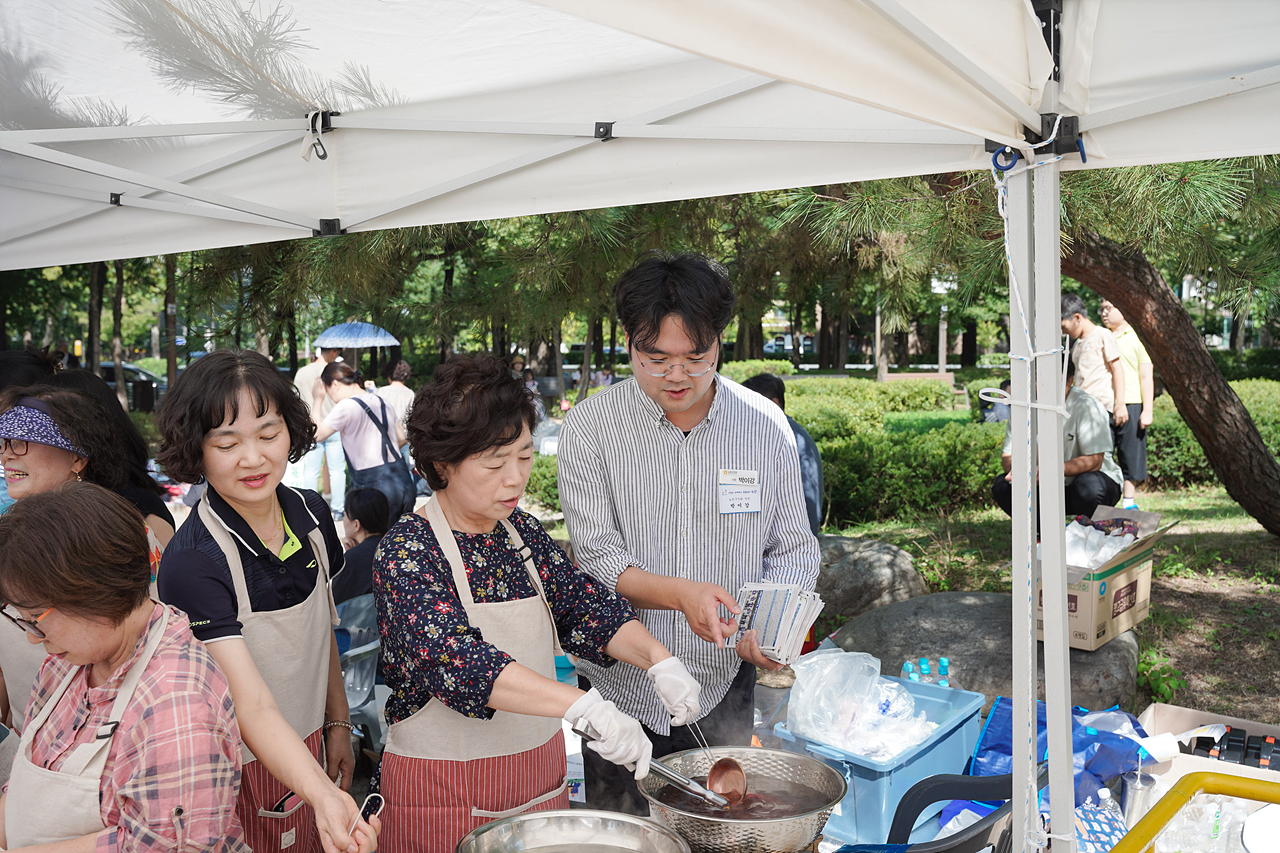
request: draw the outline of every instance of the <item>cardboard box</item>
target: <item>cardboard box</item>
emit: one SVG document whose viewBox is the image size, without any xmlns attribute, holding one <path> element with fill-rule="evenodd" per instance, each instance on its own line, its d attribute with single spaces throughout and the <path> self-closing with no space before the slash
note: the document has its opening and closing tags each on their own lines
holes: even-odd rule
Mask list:
<svg viewBox="0 0 1280 853">
<path fill-rule="evenodd" d="M 1175 522 L 1159 528 L 1160 514 L 1099 506 L 1092 517 L 1096 520 L 1107 518 L 1128 518 L 1139 522 L 1139 537 L 1132 545 L 1098 568 L 1067 566 L 1067 590 L 1069 646 L 1076 649 L 1095 650 L 1145 619 L 1149 613 L 1151 576 L 1155 544 Z M 1038 613 L 1038 639 L 1043 640 L 1043 591 L 1038 589 L 1040 595 Z"/>
<path fill-rule="evenodd" d="M 1222 723 L 1234 729 L 1242 729 L 1249 735 L 1272 736 L 1280 740 L 1280 727 L 1161 703 L 1153 703 L 1138 716 L 1139 723 L 1149 735 L 1168 732 L 1177 735 L 1203 725 Z M 1180 754 L 1165 762 L 1144 768 L 1144 770 L 1171 785 L 1189 772 L 1213 772 L 1280 783 L 1280 772 L 1188 754 Z M 1266 804 L 1253 801 L 1244 801 L 1251 812 Z"/>
</svg>

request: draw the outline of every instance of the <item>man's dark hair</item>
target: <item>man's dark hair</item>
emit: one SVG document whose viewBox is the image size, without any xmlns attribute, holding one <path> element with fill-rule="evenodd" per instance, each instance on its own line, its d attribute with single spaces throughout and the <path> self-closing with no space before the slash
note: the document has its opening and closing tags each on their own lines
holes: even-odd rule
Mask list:
<svg viewBox="0 0 1280 853">
<path fill-rule="evenodd" d="M 776 400 L 779 406 L 785 410 L 785 382 L 775 374 L 765 372 L 753 376 L 742 383 L 743 387 L 747 388 L 768 398 Z"/>
<path fill-rule="evenodd" d="M 379 535 L 385 533 L 389 527 L 390 510 L 386 495 L 376 488 L 362 487 L 346 491 L 344 509 L 346 515 L 359 522 L 366 533 L 373 535 Z"/>
<path fill-rule="evenodd" d="M 85 482 L 72 482 L 16 502 L 0 519 L 0 601 L 33 611 L 53 606 L 73 617 L 90 620 L 105 620 L 116 627 L 147 601 L 151 576 L 150 553 L 142 515 L 126 499 L 97 485 Z"/>
<path fill-rule="evenodd" d="M 43 401 L 48 408 L 50 416 L 65 439 L 89 454 L 81 475 L 83 479 L 109 489 L 117 489 L 128 481 L 128 463 L 123 451 L 125 441 L 118 429 L 111 413 L 102 402 L 78 391 L 42 385 L 27 387 L 11 387 L 0 394 L 0 412 L 9 411 L 24 397 L 32 397 Z M 113 399 L 114 408 L 120 409 L 118 402 Z"/>
<path fill-rule="evenodd" d="M 537 417 L 532 394 L 504 361 L 490 355 L 464 356 L 454 357 L 436 369 L 432 383 L 425 385 L 416 393 L 407 421 L 407 432 L 413 456 L 420 472 L 432 489 L 437 491 L 447 488 L 448 481 L 441 470 L 443 466 L 457 465 L 472 455 L 509 444 L 518 439 L 525 425 L 532 431 Z"/>
<path fill-rule="evenodd" d="M 320 377 L 326 389 L 335 382 L 346 385 L 358 384 L 360 380 L 360 375 L 358 371 L 345 362 L 330 362 L 322 371 Z"/>
<path fill-rule="evenodd" d="M 1085 318 L 1089 318 L 1089 312 L 1080 296 L 1076 294 L 1061 294 L 1061 320 L 1070 320 L 1075 314 L 1079 314 Z"/>
<path fill-rule="evenodd" d="M 651 351 L 659 335 L 663 320 L 673 315 L 679 318 L 697 353 L 709 352 L 733 316 L 735 297 L 724 267 L 704 256 L 696 253 L 671 254 L 654 253 L 621 276 L 613 288 L 617 315 L 629 338 L 630 345 L 643 351 Z"/>
<path fill-rule="evenodd" d="M 193 362 L 182 372 L 162 403 L 155 422 L 163 441 L 155 458 L 167 475 L 180 482 L 195 483 L 203 478 L 204 436 L 225 422 L 232 423 L 239 417 L 238 396 L 241 390 L 247 390 L 253 402 L 256 416 L 261 417 L 273 406 L 285 422 L 290 442 L 289 461 L 297 463 L 313 446 L 316 428 L 306 404 L 300 399 L 294 386 L 266 357 L 254 351 L 229 349 L 213 351 Z"/>
</svg>

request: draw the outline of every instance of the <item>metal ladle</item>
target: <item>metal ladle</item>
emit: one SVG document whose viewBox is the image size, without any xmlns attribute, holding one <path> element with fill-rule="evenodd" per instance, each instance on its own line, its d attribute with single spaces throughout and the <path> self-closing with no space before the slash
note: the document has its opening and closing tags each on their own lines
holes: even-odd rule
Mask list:
<svg viewBox="0 0 1280 853">
<path fill-rule="evenodd" d="M 732 805 L 739 803 L 744 799 L 746 792 L 746 783 L 745 772 L 741 764 L 734 758 L 726 757 L 716 760 L 707 743 L 706 739 L 696 721 L 690 720 L 689 725 L 690 731 L 703 751 L 712 762 L 707 778 L 707 788 L 723 797 Z"/>
<path fill-rule="evenodd" d="M 721 808 L 728 808 L 731 804 L 730 800 L 724 796 L 697 783 L 657 759 L 652 759 L 650 763 L 650 771 L 663 778 L 676 787 Z M 588 724 L 579 722 L 572 726 L 572 732 L 588 741 L 599 740 L 598 735 Z"/>
</svg>

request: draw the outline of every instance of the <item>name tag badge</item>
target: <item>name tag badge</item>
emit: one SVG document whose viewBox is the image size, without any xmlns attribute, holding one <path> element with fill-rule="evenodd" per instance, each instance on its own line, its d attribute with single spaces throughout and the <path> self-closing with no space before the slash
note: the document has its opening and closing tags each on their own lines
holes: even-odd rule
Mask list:
<svg viewBox="0 0 1280 853">
<path fill-rule="evenodd" d="M 761 511 L 760 483 L 757 470 L 742 470 L 720 469 L 718 483 L 720 514 L 730 514 Z"/>
</svg>

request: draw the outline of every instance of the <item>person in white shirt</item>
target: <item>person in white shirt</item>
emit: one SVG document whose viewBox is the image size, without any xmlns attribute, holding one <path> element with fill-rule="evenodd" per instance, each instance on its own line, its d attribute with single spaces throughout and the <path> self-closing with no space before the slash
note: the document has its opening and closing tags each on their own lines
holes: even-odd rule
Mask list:
<svg viewBox="0 0 1280 853">
<path fill-rule="evenodd" d="M 330 491 L 329 504 L 335 520 L 342 520 L 345 508 L 346 475 L 341 442 L 336 434 L 324 441 L 317 441 L 315 446 L 297 463 L 288 463 L 283 482 L 293 488 L 307 488 L 321 493 L 320 480 L 322 466 L 328 464 Z M 295 375 L 294 384 L 303 403 L 310 409 L 313 403 L 313 385 L 328 364 L 340 361 L 341 348 L 321 348 L 316 359 L 300 368 Z M 321 401 L 319 416 L 322 420 L 332 410 L 334 402 L 325 396 Z"/>
<path fill-rule="evenodd" d="M 736 631 L 737 593 L 745 583 L 765 581 L 814 588 L 821 554 L 808 522 L 794 435 L 778 406 L 717 373 L 721 333 L 733 315 L 734 295 L 723 268 L 701 255 L 652 256 L 623 275 L 613 288 L 618 316 L 625 330 L 634 378 L 611 385 L 570 410 L 561 433 L 558 453 L 560 497 L 578 565 L 636 605 L 646 628 L 683 661 L 701 685 L 701 710 L 696 720 L 710 744 L 750 745 L 753 728 L 753 693 L 757 667 L 773 671 L 781 665 L 763 656 L 752 631 L 730 648 L 724 642 Z M 656 757 L 697 746 L 688 726 L 672 726 L 644 673 L 632 667 L 601 668 L 582 661 L 578 668 L 583 680 L 644 724 Z M 646 805 L 633 781 L 584 749 L 587 797 L 590 807 L 642 813 Z M 726 501 L 724 485 L 732 480 L 737 497 Z"/>
</svg>

